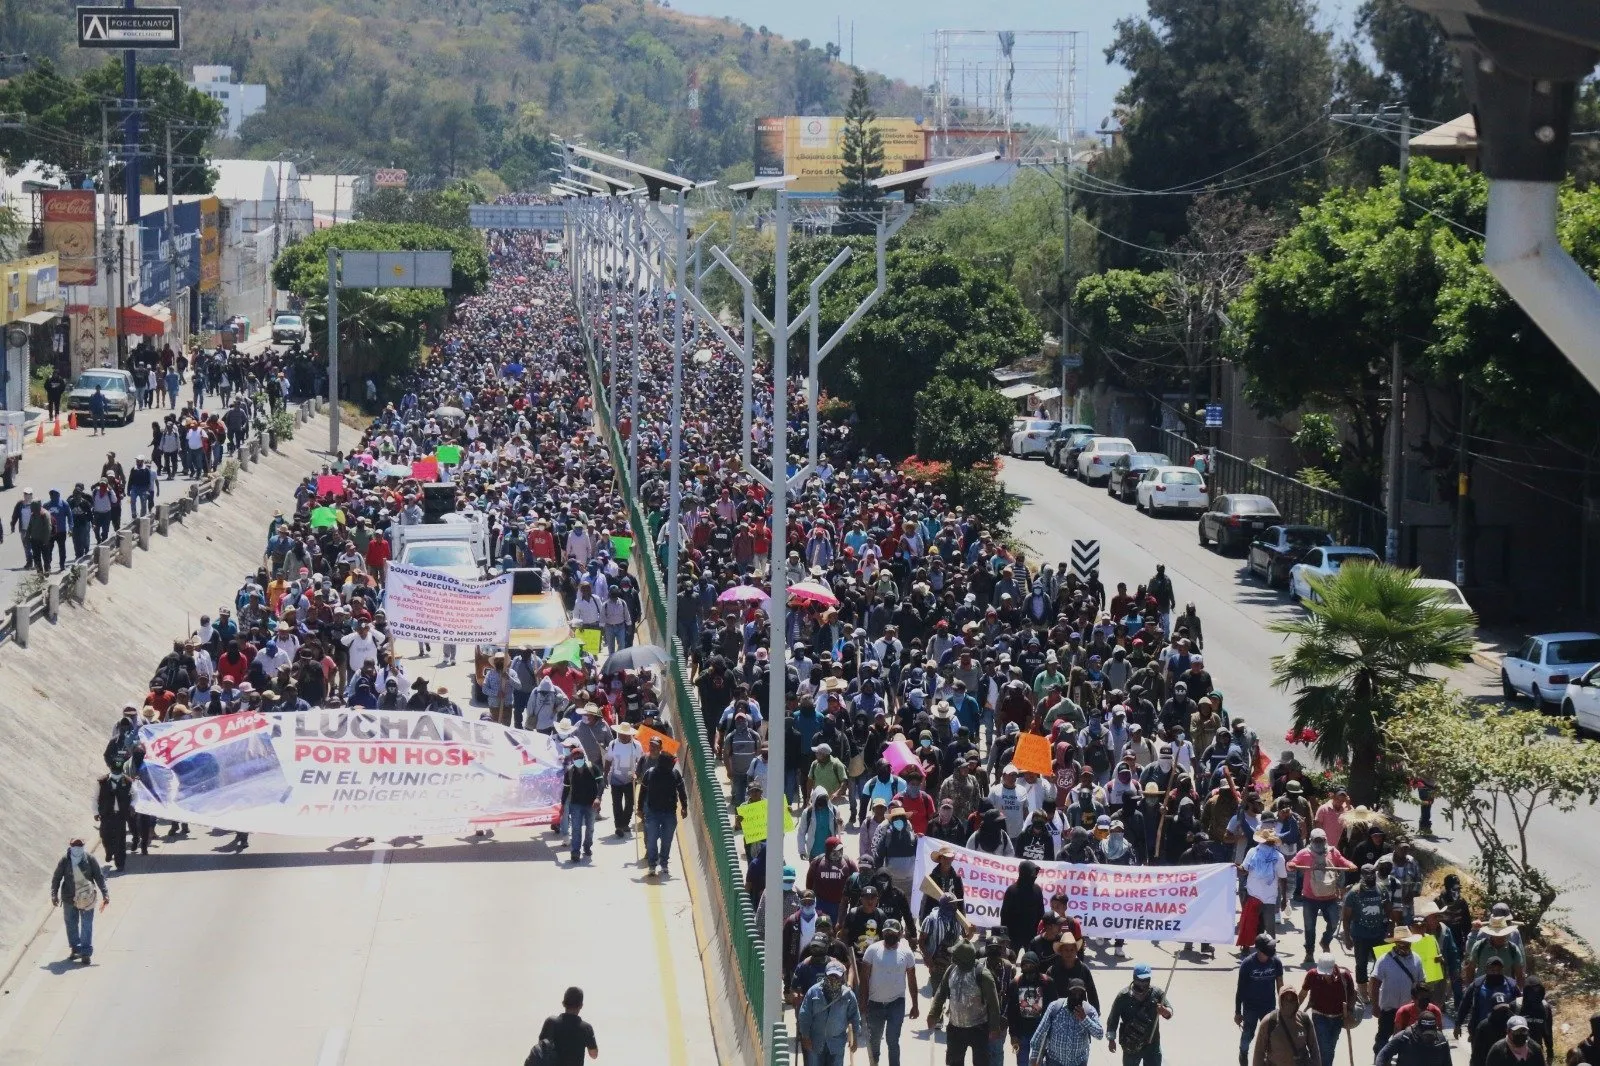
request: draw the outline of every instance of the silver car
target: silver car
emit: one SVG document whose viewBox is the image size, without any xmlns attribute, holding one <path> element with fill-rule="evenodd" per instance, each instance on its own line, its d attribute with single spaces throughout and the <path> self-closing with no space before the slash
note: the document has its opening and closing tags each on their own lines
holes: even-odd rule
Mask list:
<svg viewBox="0 0 1600 1066">
<path fill-rule="evenodd" d="M 137 410 L 137 397 L 131 374 L 123 369 L 96 368 L 85 371 L 79 375 L 67 397 L 67 409 L 85 415 L 91 414 L 91 399 L 96 389 L 100 390 L 106 401 L 105 415 L 107 423 L 128 424 L 134 420 Z"/>
</svg>

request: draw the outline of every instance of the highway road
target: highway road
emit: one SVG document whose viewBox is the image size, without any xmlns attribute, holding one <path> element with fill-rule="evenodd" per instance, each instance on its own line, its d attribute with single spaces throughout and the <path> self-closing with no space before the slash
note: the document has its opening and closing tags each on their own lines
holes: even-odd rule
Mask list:
<svg viewBox="0 0 1600 1066">
<path fill-rule="evenodd" d="M 1284 595 L 1246 574 L 1242 557 L 1226 556 L 1199 545 L 1194 519 L 1186 517 L 1152 518 L 1036 460 L 1005 459 L 1002 470 L 1008 490 L 1024 500 L 1012 528 L 1036 564 L 1070 559 L 1072 540 L 1099 540 L 1102 579 L 1112 593 L 1117 581 L 1126 581 L 1131 589 L 1152 577 L 1157 563 L 1165 563 L 1180 606 L 1193 601 L 1204 626 L 1206 662 L 1231 714 L 1244 716 L 1272 757 L 1289 747 L 1282 741 L 1290 723 L 1291 698 L 1271 684 L 1270 658 L 1286 649 L 1285 638 L 1269 630 L 1271 622 L 1296 617 L 1302 610 Z M 1590 806 L 1566 815 L 1547 811 L 1536 819 L 1530 839 L 1537 864 L 1571 889 L 1559 902 L 1574 930 L 1593 943 L 1600 943 L 1600 829 Z M 1499 697 L 1498 673 L 1474 662 L 1442 676 L 1467 695 L 1488 699 Z M 1463 860 L 1470 857 L 1470 841 L 1464 834 L 1453 840 L 1449 823 L 1435 815 L 1438 846 Z"/>
</svg>

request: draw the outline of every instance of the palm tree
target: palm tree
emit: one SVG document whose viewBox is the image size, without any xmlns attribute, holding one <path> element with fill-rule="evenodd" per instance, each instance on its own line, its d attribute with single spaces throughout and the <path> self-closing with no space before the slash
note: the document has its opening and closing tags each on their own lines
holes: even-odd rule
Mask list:
<svg viewBox="0 0 1600 1066">
<path fill-rule="evenodd" d="M 1379 768 L 1384 753 L 1383 724 L 1395 715 L 1397 695 L 1427 680 L 1429 670 L 1466 663 L 1472 649 L 1476 618 L 1443 604 L 1435 590 L 1413 584 L 1419 572 L 1375 564 L 1343 566 L 1331 579 L 1311 581 L 1313 592 L 1307 617 L 1273 624 L 1273 630 L 1295 639 L 1293 650 L 1272 659 L 1274 685 L 1294 692 L 1293 725 L 1316 730 L 1315 752 L 1326 764 L 1342 758 L 1348 766 L 1352 802 L 1373 805 L 1378 802 Z"/>
</svg>

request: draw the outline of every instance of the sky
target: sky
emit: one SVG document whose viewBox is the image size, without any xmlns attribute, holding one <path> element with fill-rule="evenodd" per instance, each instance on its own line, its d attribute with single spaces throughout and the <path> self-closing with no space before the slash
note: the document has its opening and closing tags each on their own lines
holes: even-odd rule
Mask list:
<svg viewBox="0 0 1600 1066">
<path fill-rule="evenodd" d="M 1104 51 L 1113 39 L 1116 20 L 1145 13 L 1145 0 L 1100 0 L 1094 3 L 1065 3 L 1060 0 L 1004 0 L 1002 4 L 981 5 L 953 0 L 875 0 L 850 5 L 839 0 L 812 0 L 803 4 L 788 0 L 670 0 L 673 7 L 695 14 L 732 17 L 755 27 L 765 25 L 773 32 L 792 39 L 806 38 L 819 46 L 840 36 L 846 61 L 850 58 L 852 19 L 856 65 L 923 86 L 934 80 L 931 45 L 935 30 L 1077 30 L 1083 33 L 1079 62 L 1081 91 L 1086 97 L 1088 126 L 1095 129 L 1109 113 L 1116 93 L 1126 79 L 1126 72 L 1105 62 Z M 1357 0 L 1320 0 L 1324 20 L 1344 36 Z"/>
</svg>

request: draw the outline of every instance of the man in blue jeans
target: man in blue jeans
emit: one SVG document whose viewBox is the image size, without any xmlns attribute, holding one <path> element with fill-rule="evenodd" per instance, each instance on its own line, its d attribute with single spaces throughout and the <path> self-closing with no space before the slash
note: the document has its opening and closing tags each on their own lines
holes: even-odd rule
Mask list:
<svg viewBox="0 0 1600 1066">
<path fill-rule="evenodd" d="M 51 890 L 52 904 L 62 906 L 70 951 L 69 960 L 80 960 L 85 966 L 90 963 L 93 950 L 92 936 L 96 902 L 103 911 L 109 904 L 109 892 L 102 868 L 94 856 L 88 854 L 81 837 L 70 840 L 67 852 L 58 863 L 52 877 Z"/>
<path fill-rule="evenodd" d="M 658 867 L 663 875 L 667 874 L 671 847 L 677 823 L 678 812 L 687 817 L 688 807 L 684 780 L 672 754 L 664 751 L 654 759 L 641 777 L 638 806 L 643 815 L 648 876 L 655 877 Z"/>
<path fill-rule="evenodd" d="M 1304 936 L 1304 964 L 1308 966 L 1313 963 L 1318 917 L 1322 919 L 1324 929 L 1320 945 L 1322 952 L 1329 952 L 1340 922 L 1345 871 L 1357 870 L 1356 865 L 1344 857 L 1337 848 L 1330 845 L 1322 828 L 1315 828 L 1311 832 L 1307 846 L 1294 855 L 1287 868 L 1300 878 L 1297 894 L 1300 903 Z"/>
<path fill-rule="evenodd" d="M 902 942 L 903 931 L 899 921 L 891 919 L 884 923 L 880 939 L 867 948 L 861 962 L 861 981 L 866 994 L 865 1012 L 868 1037 L 868 1053 L 871 1066 L 879 1066 L 881 1043 L 887 1038 L 888 1066 L 900 1066 L 900 1044 L 902 1024 L 906 1016 L 914 1020 L 920 1016 L 914 952 Z M 909 1016 L 905 1008 L 908 994 L 910 999 Z"/>
<path fill-rule="evenodd" d="M 1271 935 L 1263 933 L 1256 938 L 1254 950 L 1242 960 L 1238 971 L 1234 1020 L 1241 1028 L 1239 1055 L 1240 1066 L 1247 1066 L 1250 1045 L 1260 1021 L 1276 1010 L 1278 993 L 1282 989 L 1284 969 L 1281 961 L 1276 956 L 1276 941 Z"/>
<path fill-rule="evenodd" d="M 570 841 L 570 859 L 573 864 L 580 862 L 582 858 L 591 857 L 595 816 L 600 806 L 600 768 L 590 764 L 581 747 L 572 748 L 565 775 L 563 814 Z"/>
</svg>

